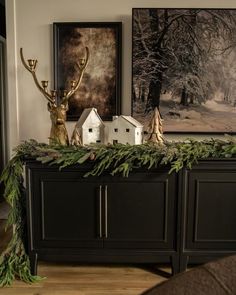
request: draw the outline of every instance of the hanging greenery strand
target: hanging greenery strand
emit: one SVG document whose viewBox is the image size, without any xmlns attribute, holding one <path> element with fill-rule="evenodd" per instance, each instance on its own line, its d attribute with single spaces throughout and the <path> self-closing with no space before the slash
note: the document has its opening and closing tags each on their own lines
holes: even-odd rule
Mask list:
<svg viewBox="0 0 236 295">
<path fill-rule="evenodd" d="M 5 185 L 5 191 L 4 196 L 11 208 L 8 218 L 7 222 L 6 229 L 10 227 L 10 226 L 14 226 L 14 229 L 12 237 L 6 250 L 1 254 L 0 261 L 0 287 L 5 286 L 10 286 L 15 277 L 29 283 L 40 281 L 40 277 L 31 275 L 30 270 L 30 265 L 29 258 L 26 253 L 24 244 L 25 236 L 25 195 L 23 183 L 23 163 L 19 155 L 16 155 L 8 164 L 2 175 L 1 180 Z"/>
<path fill-rule="evenodd" d="M 71 165 L 87 162 L 91 164 L 91 169 L 83 176 L 87 177 L 100 175 L 106 171 L 114 175 L 118 173 L 127 177 L 132 170 L 143 167 L 149 169 L 163 165 L 168 165 L 170 168 L 169 173 L 177 172 L 185 166 L 190 169 L 199 159 L 214 158 L 229 158 L 236 157 L 236 141 L 233 137 L 229 137 L 225 140 L 218 140 L 214 139 L 202 141 L 198 141 L 191 139 L 181 142 L 166 142 L 163 144 L 123 145 L 119 144 L 115 145 L 108 145 L 72 146 L 48 145 L 43 143 L 39 143 L 34 140 L 27 141 L 19 145 L 15 150 L 15 154 L 6 167 L 1 177 L 1 182 L 4 182 L 5 188 L 4 197 L 11 207 L 7 222 L 7 227 L 14 226 L 13 237 L 5 250 L 0 257 L 0 286 L 7 286 L 11 284 L 16 277 L 28 283 L 40 281 L 41 277 L 31 275 L 29 258 L 25 248 L 25 219 L 26 213 L 25 204 L 26 200 L 25 191 L 23 183 L 23 167 L 26 161 L 30 160 L 34 160 L 51 165 L 55 164 L 61 169 Z"/>
</svg>

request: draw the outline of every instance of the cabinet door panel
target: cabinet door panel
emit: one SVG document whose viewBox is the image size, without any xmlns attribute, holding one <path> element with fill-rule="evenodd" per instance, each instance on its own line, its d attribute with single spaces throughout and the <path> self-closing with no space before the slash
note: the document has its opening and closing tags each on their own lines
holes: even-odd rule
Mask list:
<svg viewBox="0 0 236 295">
<path fill-rule="evenodd" d="M 205 249 L 212 250 L 218 249 L 225 250 L 236 249 L 236 197 L 236 172 L 223 171 L 224 173 L 200 170 L 196 171 L 188 171 L 189 179 L 189 185 L 187 189 L 187 201 L 186 244 L 187 249 Z"/>
<path fill-rule="evenodd" d="M 157 173 L 142 174 L 138 174 L 134 177 L 130 176 L 128 182 L 124 180 L 120 179 L 115 182 L 107 184 L 107 237 L 104 243 L 108 247 L 158 248 L 174 248 L 174 234 L 176 223 L 175 219 L 176 191 L 175 187 L 176 186 L 174 173 L 172 176 L 165 174 L 158 175 Z"/>
<path fill-rule="evenodd" d="M 36 214 L 32 215 L 32 226 L 34 233 L 34 246 L 37 247 L 87 247 L 102 247 L 102 241 L 99 235 L 99 185 L 95 183 L 83 180 L 83 178 L 78 178 L 78 174 L 71 172 L 56 172 L 50 171 L 42 173 L 38 172 L 32 176 L 33 185 L 34 189 L 31 193 L 32 198 L 31 203 L 33 210 Z"/>
</svg>

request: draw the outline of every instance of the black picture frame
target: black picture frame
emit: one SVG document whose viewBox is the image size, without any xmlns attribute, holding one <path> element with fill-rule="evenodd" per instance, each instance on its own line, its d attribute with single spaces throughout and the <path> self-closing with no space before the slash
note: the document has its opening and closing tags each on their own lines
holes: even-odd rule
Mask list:
<svg viewBox="0 0 236 295">
<path fill-rule="evenodd" d="M 121 111 L 121 80 L 122 26 L 122 22 L 66 22 L 58 23 L 53 23 L 54 49 L 54 79 L 55 89 L 61 90 L 68 89 L 70 80 L 76 80 L 76 70 L 75 66 L 76 60 L 82 56 L 85 51 L 85 46 L 89 47 L 90 56 L 88 64 L 83 76 L 81 84 L 77 92 L 69 99 L 69 109 L 67 113 L 67 121 L 77 121 L 81 114 L 84 108 L 95 107 L 103 120 L 111 120 L 113 115 L 120 115 Z"/>
<path fill-rule="evenodd" d="M 236 51 L 236 44 L 231 43 L 236 27 L 236 9 L 212 8 L 132 8 L 132 104 L 131 108 L 132 116 L 142 123 L 147 126 L 151 116 L 152 110 L 156 105 L 159 109 L 163 120 L 164 133 L 177 134 L 236 134 L 236 83 L 232 83 L 236 78 L 236 71 L 232 66 Z M 145 48 L 146 44 L 150 45 L 158 46 L 159 37 L 163 38 L 165 44 L 160 52 L 156 51 L 149 51 L 149 64 L 144 51 L 151 48 Z M 152 57 L 156 55 L 156 64 L 161 64 L 157 57 L 163 54 L 167 61 L 162 64 L 163 71 L 159 69 L 163 76 L 158 79 L 158 71 L 153 75 L 155 67 Z M 196 91 L 188 92 L 186 106 L 180 106 L 180 101 L 184 96 L 183 88 L 190 90 L 190 83 L 194 82 L 200 84 L 192 87 L 196 87 Z M 198 56 L 198 60 L 193 58 L 190 53 L 197 53 L 197 42 L 201 42 L 201 50 L 205 51 L 205 63 L 202 67 L 203 57 Z M 225 56 L 215 58 L 215 62 L 211 46 L 226 45 L 220 49 Z M 150 91 L 157 87 L 159 103 L 153 99 L 155 91 Z M 172 27 L 173 31 L 169 31 L 169 35 L 161 36 L 161 32 Z M 181 31 L 181 15 L 186 11 L 186 17 L 183 22 Z M 183 78 L 189 78 L 189 85 L 184 86 Z M 159 35 L 154 35 L 158 31 L 155 21 L 158 17 Z M 197 35 L 194 36 L 194 28 L 198 28 Z M 149 87 L 153 79 L 155 87 Z M 157 81 L 163 84 L 158 88 Z M 230 26 L 230 30 L 227 32 L 226 26 Z M 143 46 L 143 51 L 139 50 L 139 46 Z M 173 18 L 174 13 L 176 18 L 176 24 Z M 204 90 L 200 94 L 200 86 Z M 174 57 L 172 61 L 168 54 Z M 144 31 L 140 31 L 140 24 Z M 168 95 L 173 97 L 172 102 Z M 225 85 L 230 81 L 230 86 Z M 210 54 L 206 54 L 208 48 Z M 182 58 L 183 62 L 178 62 Z M 225 28 L 221 30 L 224 24 Z M 190 19 L 192 23 L 188 23 Z M 145 44 L 141 44 L 144 40 Z"/>
</svg>

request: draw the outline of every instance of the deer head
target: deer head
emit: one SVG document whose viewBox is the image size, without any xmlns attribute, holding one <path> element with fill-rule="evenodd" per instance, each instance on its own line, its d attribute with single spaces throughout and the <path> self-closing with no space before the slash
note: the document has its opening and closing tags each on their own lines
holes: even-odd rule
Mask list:
<svg viewBox="0 0 236 295">
<path fill-rule="evenodd" d="M 51 126 L 50 136 L 49 140 L 51 144 L 53 143 L 57 143 L 63 145 L 69 145 L 69 140 L 68 135 L 65 124 L 66 118 L 66 113 L 68 109 L 68 107 L 62 104 L 58 106 L 57 105 L 48 103 L 48 111 L 50 112 Z"/>
<path fill-rule="evenodd" d="M 55 90 L 51 90 L 49 94 L 48 89 L 48 81 L 41 81 L 41 85 L 39 82 L 36 75 L 37 60 L 28 59 L 28 65 L 24 58 L 23 54 L 23 50 L 21 47 L 20 52 L 21 60 L 24 66 L 32 75 L 34 81 L 37 87 L 47 100 L 48 102 L 48 111 L 50 112 L 51 124 L 52 122 L 49 142 L 50 144 L 55 143 L 63 145 L 68 145 L 69 143 L 68 135 L 65 124 L 66 118 L 66 113 L 68 109 L 68 103 L 69 99 L 78 89 L 82 80 L 83 75 L 88 63 L 89 57 L 89 51 L 88 47 L 85 47 L 86 54 L 84 58 L 79 60 L 76 64 L 78 69 L 79 75 L 78 80 L 72 80 L 70 84 L 70 90 L 65 90 L 60 92 Z"/>
</svg>

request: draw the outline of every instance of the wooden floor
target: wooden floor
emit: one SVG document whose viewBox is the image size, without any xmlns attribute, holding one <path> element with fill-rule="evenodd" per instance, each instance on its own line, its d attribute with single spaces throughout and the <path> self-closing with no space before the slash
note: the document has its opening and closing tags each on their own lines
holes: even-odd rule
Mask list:
<svg viewBox="0 0 236 295">
<path fill-rule="evenodd" d="M 17 281 L 9 288 L 0 289 L 0 294 L 9 295 L 114 295 L 136 295 L 140 294 L 147 289 L 155 284 L 164 280 L 164 278 L 135 267 L 97 266 L 77 266 L 61 264 L 40 263 L 39 270 L 39 274 L 47 277 L 44 281 L 38 284 L 28 285 L 24 283 Z"/>
<path fill-rule="evenodd" d="M 132 266 L 121 266 L 109 265 L 105 266 L 97 265 L 77 265 L 54 263 L 39 262 L 38 274 L 48 278 L 37 284 L 29 285 L 19 281 L 15 281 L 11 287 L 0 289 L 0 295 L 139 295 L 145 290 L 166 279 L 165 277 L 153 273 L 146 269 Z M 10 239 L 10 230 L 6 234 L 4 231 L 4 225 L 5 221 L 0 220 L 0 250 L 1 252 Z M 169 269 L 165 269 L 165 271 L 170 271 Z"/>
</svg>

